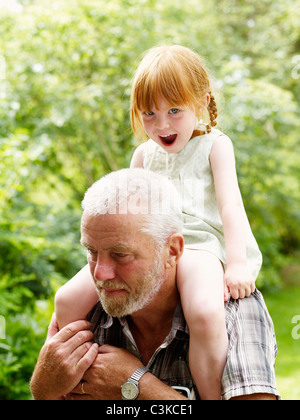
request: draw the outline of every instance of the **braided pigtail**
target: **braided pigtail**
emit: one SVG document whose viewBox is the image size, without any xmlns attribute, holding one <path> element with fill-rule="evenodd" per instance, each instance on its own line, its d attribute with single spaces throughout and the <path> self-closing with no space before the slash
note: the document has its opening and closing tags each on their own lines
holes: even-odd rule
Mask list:
<svg viewBox="0 0 300 420">
<path fill-rule="evenodd" d="M 211 92 L 209 92 L 210 98 L 210 102 L 207 109 L 209 114 L 210 121 L 209 123 L 205 123 L 201 117 L 200 122 L 199 120 L 198 124 L 194 133 L 194 136 L 200 136 L 202 135 L 211 133 L 212 129 L 213 126 L 214 128 L 217 124 L 217 118 L 218 114 L 217 105 L 214 97 Z"/>
<path fill-rule="evenodd" d="M 210 96 L 210 102 L 208 108 L 208 110 L 210 118 L 211 124 L 210 122 L 211 127 L 215 127 L 217 125 L 217 121 L 216 121 L 218 114 L 217 105 L 214 97 L 211 92 L 209 92 Z"/>
</svg>

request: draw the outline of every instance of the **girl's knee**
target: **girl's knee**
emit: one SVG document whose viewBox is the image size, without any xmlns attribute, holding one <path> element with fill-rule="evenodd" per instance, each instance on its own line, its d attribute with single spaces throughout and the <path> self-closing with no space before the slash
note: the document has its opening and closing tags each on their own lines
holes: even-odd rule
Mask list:
<svg viewBox="0 0 300 420">
<path fill-rule="evenodd" d="M 211 302 L 204 301 L 199 303 L 199 307 L 190 310 L 189 315 L 186 319 L 191 332 L 196 332 L 197 334 L 212 335 L 223 326 L 225 325 L 225 317 L 224 308 L 223 310 L 216 305 Z"/>
</svg>

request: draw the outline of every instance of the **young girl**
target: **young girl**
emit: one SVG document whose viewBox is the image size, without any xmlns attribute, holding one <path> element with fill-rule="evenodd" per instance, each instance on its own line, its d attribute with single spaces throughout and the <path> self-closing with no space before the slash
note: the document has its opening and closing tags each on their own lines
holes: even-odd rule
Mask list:
<svg viewBox="0 0 300 420">
<path fill-rule="evenodd" d="M 228 300 L 230 292 L 233 299 L 249 297 L 255 290 L 255 282 L 262 263 L 261 254 L 251 231 L 241 198 L 236 174 L 234 152 L 230 139 L 221 132 L 213 128 L 217 125 L 217 106 L 212 91 L 208 74 L 199 56 L 188 48 L 177 46 L 155 48 L 149 51 L 139 66 L 133 82 L 131 102 L 132 127 L 135 134 L 144 138 L 146 133 L 150 139 L 138 147 L 133 156 L 131 167 L 140 167 L 154 171 L 166 176 L 174 182 L 182 197 L 183 205 L 185 251 L 177 269 L 177 282 L 185 317 L 190 329 L 190 368 L 198 389 L 201 399 L 220 399 L 222 374 L 225 366 L 228 349 L 228 340 L 225 323 L 224 302 Z M 60 290 L 60 302 L 56 309 L 59 325 L 63 325 L 86 316 L 98 299 L 86 268 L 79 275 Z M 77 295 L 86 297 L 80 308 L 75 308 L 71 313 L 65 314 L 63 302 L 75 301 Z"/>
</svg>

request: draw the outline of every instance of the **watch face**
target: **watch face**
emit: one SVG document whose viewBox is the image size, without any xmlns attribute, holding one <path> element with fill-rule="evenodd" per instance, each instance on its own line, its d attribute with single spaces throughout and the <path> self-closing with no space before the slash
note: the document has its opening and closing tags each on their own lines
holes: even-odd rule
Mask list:
<svg viewBox="0 0 300 420">
<path fill-rule="evenodd" d="M 139 393 L 138 388 L 135 384 L 128 382 L 126 382 L 122 387 L 122 395 L 124 399 L 129 400 L 135 400 L 138 396 Z"/>
</svg>

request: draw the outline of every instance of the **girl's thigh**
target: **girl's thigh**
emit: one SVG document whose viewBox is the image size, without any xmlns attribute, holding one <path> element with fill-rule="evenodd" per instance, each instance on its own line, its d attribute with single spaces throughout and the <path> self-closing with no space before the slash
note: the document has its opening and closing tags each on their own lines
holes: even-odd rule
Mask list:
<svg viewBox="0 0 300 420">
<path fill-rule="evenodd" d="M 202 308 L 206 312 L 224 311 L 224 272 L 222 262 L 213 254 L 206 251 L 185 249 L 184 253 L 178 265 L 177 272 L 177 282 L 184 311 L 186 316 L 191 312 L 198 311 Z"/>
</svg>

